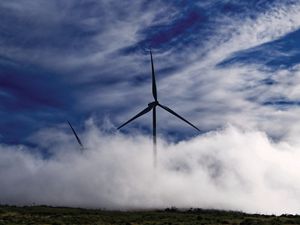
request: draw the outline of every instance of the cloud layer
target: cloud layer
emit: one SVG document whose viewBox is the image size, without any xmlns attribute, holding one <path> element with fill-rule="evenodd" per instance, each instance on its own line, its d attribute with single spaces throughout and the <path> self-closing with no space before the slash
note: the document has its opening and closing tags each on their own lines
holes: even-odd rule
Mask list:
<svg viewBox="0 0 300 225">
<path fill-rule="evenodd" d="M 141 209 L 163 208 L 173 206 L 184 208 L 194 207 L 239 210 L 254 213 L 296 213 L 300 211 L 299 172 L 299 155 L 298 146 L 282 142 L 276 143 L 269 140 L 265 133 L 251 130 L 245 131 L 229 126 L 224 129 L 174 144 L 159 140 L 158 168 L 153 169 L 152 147 L 151 142 L 148 138 L 141 136 L 125 136 L 121 134 L 107 135 L 91 124 L 83 135 L 87 148 L 81 153 L 73 141 L 73 137 L 65 134 L 63 141 L 51 141 L 53 130 L 40 133 L 41 144 L 51 144 L 51 158 L 42 158 L 40 154 L 35 154 L 24 147 L 1 146 L 0 173 L 1 184 L 0 188 L 1 196 L 1 203 L 24 205 L 37 204 L 44 204 L 60 206 L 69 206 L 92 207 L 111 209 Z"/>
</svg>

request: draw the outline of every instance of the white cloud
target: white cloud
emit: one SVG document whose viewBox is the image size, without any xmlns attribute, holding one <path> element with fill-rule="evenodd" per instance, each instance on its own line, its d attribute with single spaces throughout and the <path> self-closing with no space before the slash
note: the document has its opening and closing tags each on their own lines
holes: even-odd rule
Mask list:
<svg viewBox="0 0 300 225">
<path fill-rule="evenodd" d="M 299 122 L 297 116 L 298 110 L 290 106 L 283 110 L 263 103 L 276 98 L 285 98 L 286 100 L 297 101 L 298 97 L 298 65 L 290 69 L 280 69 L 273 71 L 260 65 L 241 63 L 237 63 L 227 67 L 215 67 L 221 62 L 230 57 L 235 53 L 273 41 L 298 29 L 300 25 L 299 14 L 299 4 L 284 4 L 276 3 L 268 11 L 257 13 L 255 19 L 248 17 L 242 18 L 231 18 L 220 15 L 216 26 L 218 31 L 198 48 L 187 49 L 181 54 L 169 54 L 162 56 L 168 59 L 168 63 L 172 65 L 183 61 L 187 63 L 181 70 L 165 78 L 159 80 L 159 93 L 163 102 L 171 106 L 177 107 L 177 111 L 183 115 L 190 115 L 191 120 L 204 130 L 208 130 L 223 126 L 230 123 L 240 127 L 259 129 L 263 130 L 273 137 L 284 137 L 288 129 Z M 262 81 L 270 77 L 277 83 L 273 85 L 264 85 Z M 175 119 L 172 127 L 178 127 L 179 123 Z M 270 60 L 277 56 L 270 54 Z M 164 64 L 159 60 L 158 64 Z M 163 120 L 166 118 L 162 114 Z"/>
<path fill-rule="evenodd" d="M 55 155 L 49 159 L 43 159 L 38 155 L 34 155 L 27 149 L 1 145 L 0 174 L 1 184 L 0 189 L 1 193 L 0 202 L 4 203 L 21 205 L 28 204 L 42 204 L 89 207 L 97 207 L 109 209 L 160 208 L 175 206 L 181 208 L 197 207 L 238 210 L 255 213 L 298 213 L 300 208 L 299 175 L 299 164 L 297 159 L 300 153 L 296 150 L 300 145 L 292 145 L 283 142 L 277 143 L 271 142 L 263 132 L 253 131 L 244 131 L 230 126 L 225 129 L 214 132 L 175 144 L 167 143 L 160 139 L 158 147 L 159 167 L 155 170 L 152 163 L 152 145 L 149 139 L 142 136 L 107 135 L 91 125 L 86 133 L 82 134 L 85 144 L 88 148 L 81 154 L 77 149 L 76 142 L 67 138 L 54 148 Z M 54 132 L 43 132 L 46 136 Z"/>
</svg>

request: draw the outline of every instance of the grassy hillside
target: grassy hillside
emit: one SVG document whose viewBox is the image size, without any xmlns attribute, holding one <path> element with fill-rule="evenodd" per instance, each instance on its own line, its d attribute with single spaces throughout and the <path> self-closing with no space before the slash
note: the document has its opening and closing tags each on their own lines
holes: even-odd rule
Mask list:
<svg viewBox="0 0 300 225">
<path fill-rule="evenodd" d="M 12 225 L 17 224 L 42 224 L 46 225 L 73 224 L 85 224 L 102 225 L 112 224 L 135 225 L 179 225 L 186 224 L 190 225 L 197 224 L 224 224 L 247 225 L 254 225 L 265 224 L 276 225 L 300 224 L 300 216 L 284 215 L 278 217 L 253 214 L 254 215 L 237 212 L 195 209 L 185 211 L 181 211 L 174 209 L 168 209 L 160 211 L 125 212 L 96 210 L 73 208 L 67 208 L 40 206 L 24 207 L 0 206 L 0 225 L 4 224 L 8 224 Z"/>
</svg>

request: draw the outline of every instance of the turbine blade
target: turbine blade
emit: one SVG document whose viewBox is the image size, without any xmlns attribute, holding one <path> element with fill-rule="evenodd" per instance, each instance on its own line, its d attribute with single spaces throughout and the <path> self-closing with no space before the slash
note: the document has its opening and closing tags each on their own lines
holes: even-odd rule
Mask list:
<svg viewBox="0 0 300 225">
<path fill-rule="evenodd" d="M 152 75 L 152 93 L 155 100 L 156 102 L 157 100 L 157 94 L 156 81 L 154 67 L 153 58 L 151 48 L 150 50 L 151 61 Z"/>
<path fill-rule="evenodd" d="M 77 134 L 69 121 L 67 121 L 69 125 L 72 130 L 74 135 L 76 138 L 79 145 L 83 148 L 83 145 Z"/>
<path fill-rule="evenodd" d="M 137 118 L 145 114 L 150 111 L 153 107 L 154 106 L 149 106 L 147 107 L 136 115 L 123 124 L 116 129 L 119 129 L 126 125 Z"/>
<path fill-rule="evenodd" d="M 190 125 L 191 126 L 200 132 L 200 129 L 199 129 L 194 125 L 187 120 L 183 118 L 183 117 L 179 115 L 175 112 L 169 108 L 160 104 L 158 104 L 159 106 L 167 111 L 172 114 L 179 118 Z"/>
</svg>

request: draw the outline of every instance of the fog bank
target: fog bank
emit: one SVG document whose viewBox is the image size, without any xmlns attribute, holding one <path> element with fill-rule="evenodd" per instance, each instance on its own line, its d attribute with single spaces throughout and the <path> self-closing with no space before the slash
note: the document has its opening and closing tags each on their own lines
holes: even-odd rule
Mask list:
<svg viewBox="0 0 300 225">
<path fill-rule="evenodd" d="M 262 132 L 250 130 L 241 130 L 232 126 L 178 143 L 168 143 L 163 140 L 158 140 L 158 167 L 153 169 L 152 143 L 149 137 L 118 134 L 106 134 L 94 126 L 90 126 L 82 136 L 86 149 L 81 153 L 72 136 L 61 131 L 45 130 L 36 134 L 34 138 L 38 139 L 41 146 L 50 148 L 51 157 L 43 157 L 33 149 L 29 149 L 23 146 L 0 146 L 0 194 L 0 204 L 15 204 L 20 205 L 43 204 L 58 206 L 92 207 L 110 209 L 145 209 L 170 207 L 187 208 L 193 207 L 238 210 L 254 213 L 299 213 L 300 207 L 300 166 L 299 161 L 300 157 L 298 146 L 293 146 L 284 142 L 274 143 Z"/>
</svg>

